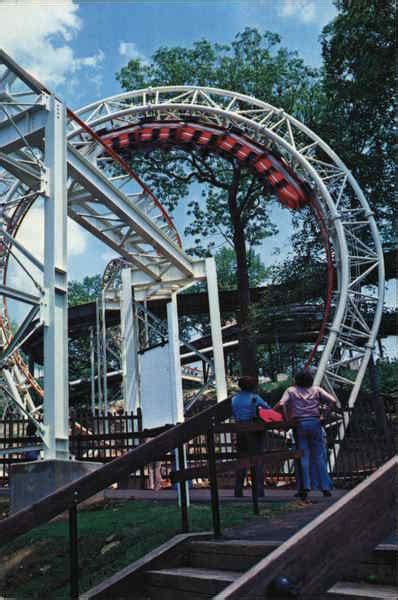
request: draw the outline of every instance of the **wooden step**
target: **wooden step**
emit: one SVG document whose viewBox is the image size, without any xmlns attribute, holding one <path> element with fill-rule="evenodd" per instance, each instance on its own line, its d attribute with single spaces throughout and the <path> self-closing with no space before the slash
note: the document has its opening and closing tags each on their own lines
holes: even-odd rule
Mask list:
<svg viewBox="0 0 398 600">
<path fill-rule="evenodd" d="M 264 541 L 242 540 L 222 540 L 216 541 L 192 541 L 189 545 L 189 562 L 192 567 L 207 569 L 221 568 L 231 571 L 244 571 L 250 568 L 260 560 L 279 546 L 283 541 Z"/>
<path fill-rule="evenodd" d="M 398 543 L 384 543 L 380 544 L 370 553 L 359 562 L 353 562 L 349 564 L 342 575 L 342 579 L 355 582 L 367 582 L 371 584 L 384 585 L 389 586 L 398 584 Z"/>
<path fill-rule="evenodd" d="M 373 585 L 373 584 L 349 582 L 338 582 L 328 591 L 327 598 L 339 600 L 369 600 L 369 598 L 373 600 L 398 600 L 398 586 L 393 586 Z"/>
<path fill-rule="evenodd" d="M 153 600 L 191 600 L 211 598 L 220 592 L 239 577 L 239 573 L 214 569 L 204 569 L 189 567 L 178 567 L 169 569 L 150 570 L 145 573 L 146 589 L 149 597 Z"/>
</svg>

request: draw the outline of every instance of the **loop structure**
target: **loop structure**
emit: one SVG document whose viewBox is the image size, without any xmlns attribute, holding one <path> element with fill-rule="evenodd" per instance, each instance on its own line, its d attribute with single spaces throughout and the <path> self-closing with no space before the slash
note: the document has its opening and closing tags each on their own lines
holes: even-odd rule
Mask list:
<svg viewBox="0 0 398 600">
<path fill-rule="evenodd" d="M 66 111 L 65 134 L 57 141 L 65 150 L 67 166 L 67 215 L 115 251 L 122 262 L 132 268 L 133 285 L 144 300 L 166 297 L 203 275 L 200 265 L 184 253 L 179 235 L 170 216 L 153 193 L 129 165 L 129 156 L 144 149 L 180 147 L 189 153 L 194 149 L 214 153 L 238 162 L 257 176 L 267 190 L 271 189 L 282 205 L 292 210 L 314 210 L 325 245 L 325 257 L 328 264 L 328 290 L 324 323 L 315 347 L 320 353 L 315 381 L 338 395 L 344 387 L 347 398 L 344 415 L 345 426 L 358 394 L 375 342 L 382 315 L 384 287 L 384 269 L 381 243 L 373 214 L 359 185 L 342 161 L 322 139 L 292 116 L 266 102 L 230 91 L 205 87 L 169 86 L 128 92 L 100 100 L 77 111 Z M 11 288 L 7 277 L 11 258 L 26 271 L 21 255 L 40 271 L 44 267 L 18 240 L 18 231 L 27 213 L 38 199 L 49 197 L 48 149 L 50 92 L 27 74 L 2 52 L 0 58 L 0 195 L 1 216 L 0 265 L 0 338 L 3 393 L 34 421 L 40 408 L 37 398 L 43 398 L 43 390 L 30 372 L 18 349 L 36 326 L 47 322 L 46 284 L 32 277 L 36 294 Z M 7 307 L 7 298 L 27 303 L 32 308 L 17 331 L 13 331 Z M 58 251 L 45 240 L 45 253 Z M 57 294 L 61 288 L 56 272 L 54 286 Z M 337 287 L 332 291 L 333 271 L 336 275 Z M 368 285 L 376 278 L 377 284 L 370 291 Z M 106 277 L 112 276 L 112 269 L 108 269 Z"/>
</svg>

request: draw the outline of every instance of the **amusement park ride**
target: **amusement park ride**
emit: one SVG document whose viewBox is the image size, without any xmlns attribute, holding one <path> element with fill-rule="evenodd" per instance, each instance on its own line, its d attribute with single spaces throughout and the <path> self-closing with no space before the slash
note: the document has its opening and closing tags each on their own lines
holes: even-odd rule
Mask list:
<svg viewBox="0 0 398 600">
<path fill-rule="evenodd" d="M 185 253 L 174 224 L 156 197 L 131 168 L 126 158 L 136 149 L 180 146 L 188 152 L 194 147 L 237 159 L 269 188 L 271 184 L 280 203 L 292 210 L 312 210 L 318 221 L 328 263 L 328 299 L 322 325 L 309 361 L 321 349 L 315 381 L 335 393 L 343 387 L 350 391 L 339 434 L 342 439 L 375 344 L 383 310 L 384 272 L 382 247 L 372 211 L 360 187 L 342 161 L 324 141 L 296 119 L 268 103 L 235 92 L 203 87 L 172 86 L 131 91 L 95 102 L 73 113 L 65 104 L 6 55 L 0 51 L 0 192 L 1 214 L 0 266 L 1 270 L 0 303 L 1 389 L 6 398 L 39 427 L 46 459 L 69 459 L 68 438 L 67 215 L 117 253 L 118 257 L 105 270 L 102 312 L 111 304 L 120 309 L 124 401 L 132 409 L 141 404 L 147 413 L 158 411 L 160 396 L 165 406 L 155 418 L 175 422 L 183 420 L 180 349 L 178 326 L 177 294 L 199 280 L 207 280 L 215 378 L 218 401 L 227 396 L 215 260 L 194 260 Z M 156 355 L 156 364 L 142 364 L 138 351 L 138 319 L 148 322 L 148 301 L 167 299 L 167 347 Z M 43 264 L 18 241 L 18 230 L 29 210 L 40 197 L 44 203 L 45 232 Z M 44 390 L 40 387 L 19 352 L 25 341 L 39 326 L 44 325 Z M 35 294 L 10 287 L 7 276 L 11 259 L 33 279 Z M 16 331 L 12 331 L 6 303 L 8 298 L 27 304 L 31 309 Z M 345 368 L 354 361 L 358 365 L 353 381 L 345 376 Z M 25 265 L 26 260 L 44 274 L 41 282 Z M 368 286 L 377 272 L 377 283 L 370 292 Z M 334 270 L 338 285 L 333 289 Z"/>
</svg>

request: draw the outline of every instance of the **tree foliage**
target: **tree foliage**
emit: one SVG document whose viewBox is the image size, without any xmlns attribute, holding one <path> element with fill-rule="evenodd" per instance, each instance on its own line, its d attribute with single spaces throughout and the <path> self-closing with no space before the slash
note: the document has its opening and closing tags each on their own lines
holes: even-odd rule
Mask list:
<svg viewBox="0 0 398 600">
<path fill-rule="evenodd" d="M 237 267 L 235 254 L 232 248 L 226 246 L 219 249 L 214 255 L 217 272 L 218 285 L 220 290 L 237 290 L 236 271 Z M 263 285 L 269 274 L 269 269 L 266 268 L 261 260 L 260 256 L 252 250 L 248 252 L 248 271 L 250 288 L 254 288 Z"/>
<path fill-rule="evenodd" d="M 101 290 L 101 274 L 97 274 L 93 276 L 86 276 L 81 282 L 77 281 L 70 281 L 68 285 L 68 300 L 69 306 L 75 306 L 96 300 Z"/>
<path fill-rule="evenodd" d="M 270 221 L 267 203 L 274 198 L 274 193 L 261 182 L 235 158 L 225 158 L 194 149 L 188 154 L 183 149 L 173 148 L 165 153 L 158 149 L 130 157 L 134 168 L 142 174 L 146 181 L 171 210 L 192 191 L 192 184 L 201 184 L 201 196 L 189 200 L 187 214 L 189 221 L 184 233 L 193 237 L 195 244 L 191 251 L 198 256 L 205 256 L 214 248 L 217 237 L 233 249 L 236 257 L 236 283 L 240 297 L 239 316 L 241 369 L 249 373 L 256 370 L 255 346 L 250 337 L 249 311 L 250 297 L 249 265 L 250 252 L 268 236 L 277 231 Z M 279 35 L 270 32 L 260 33 L 257 29 L 247 28 L 229 44 L 223 45 L 203 40 L 194 43 L 192 48 L 172 47 L 158 49 L 148 64 L 134 58 L 116 76 L 125 90 L 161 85 L 191 85 L 210 86 L 240 92 L 265 100 L 294 114 L 300 119 L 310 124 L 313 120 L 318 92 L 318 77 L 316 71 L 306 66 L 296 53 L 281 46 Z"/>
<path fill-rule="evenodd" d="M 338 0 L 336 4 L 340 14 L 324 28 L 321 39 L 324 64 L 323 82 L 325 97 L 324 109 L 320 114 L 319 130 L 322 136 L 344 161 L 358 180 L 374 211 L 385 242 L 391 245 L 394 234 L 394 131 L 393 127 L 395 87 L 395 2 L 391 0 L 353 0 L 349 2 Z"/>
</svg>

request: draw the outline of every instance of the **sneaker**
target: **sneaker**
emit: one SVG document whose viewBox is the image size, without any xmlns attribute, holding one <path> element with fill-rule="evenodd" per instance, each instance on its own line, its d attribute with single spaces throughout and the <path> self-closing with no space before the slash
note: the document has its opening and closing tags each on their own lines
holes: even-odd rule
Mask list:
<svg viewBox="0 0 398 600">
<path fill-rule="evenodd" d="M 326 497 L 331 497 L 332 495 L 331 491 L 329 490 L 323 490 L 323 496 Z"/>
</svg>

